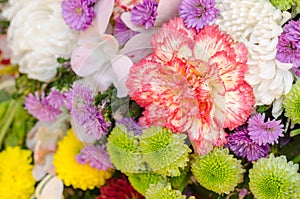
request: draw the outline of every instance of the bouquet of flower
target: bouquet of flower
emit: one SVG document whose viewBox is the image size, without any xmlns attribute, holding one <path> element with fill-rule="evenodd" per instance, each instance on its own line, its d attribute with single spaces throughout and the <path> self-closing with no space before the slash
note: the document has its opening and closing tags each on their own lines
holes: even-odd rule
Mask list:
<svg viewBox="0 0 300 199">
<path fill-rule="evenodd" d="M 49 199 L 72 198 L 123 199 L 222 199 L 251 199 L 300 199 L 300 134 L 300 0 L 42 0 L 1 0 L 0 31 L 0 126 L 0 197 L 4 199 Z"/>
</svg>

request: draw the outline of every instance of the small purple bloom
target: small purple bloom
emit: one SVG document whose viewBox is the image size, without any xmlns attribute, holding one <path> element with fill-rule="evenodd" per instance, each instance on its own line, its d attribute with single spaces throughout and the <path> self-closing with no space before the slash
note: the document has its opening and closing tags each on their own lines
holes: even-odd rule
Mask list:
<svg viewBox="0 0 300 199">
<path fill-rule="evenodd" d="M 187 28 L 194 28 L 198 31 L 197 32 L 206 25 L 211 22 L 216 18 L 220 11 L 216 8 L 216 4 L 214 0 L 181 0 L 181 1 L 178 8 L 179 16 L 183 19 L 185 24 Z"/>
<path fill-rule="evenodd" d="M 93 9 L 94 1 L 88 0 L 90 1 L 84 0 L 64 0 L 62 3 L 62 15 L 67 25 L 72 29 L 77 30 L 75 31 L 85 30 L 90 26 L 92 22 L 95 15 L 95 13 Z"/>
<path fill-rule="evenodd" d="M 132 30 L 127 27 L 120 17 L 119 17 L 115 20 L 114 35 L 117 39 L 120 44 L 121 45 L 125 44 L 128 40 L 138 33 L 138 32 Z"/>
<path fill-rule="evenodd" d="M 279 36 L 279 41 L 277 47 L 277 52 L 276 57 L 280 62 L 287 63 L 291 63 L 293 64 L 292 69 L 298 77 L 299 75 L 300 77 L 300 48 L 297 48 L 295 44 L 287 38 L 287 34 L 288 33 L 284 32 Z"/>
<path fill-rule="evenodd" d="M 64 106 L 65 101 L 65 97 L 63 93 L 60 92 L 60 91 L 53 88 L 48 95 L 47 98 L 48 101 L 51 106 L 57 109 L 59 109 L 63 106 Z"/>
<path fill-rule="evenodd" d="M 240 157 L 245 158 L 249 161 L 256 161 L 261 158 L 267 156 L 270 149 L 269 145 L 261 146 L 251 140 L 247 129 L 245 128 L 238 128 L 235 133 L 229 135 L 227 138 L 228 143 L 227 144 L 228 148 L 236 155 Z"/>
<path fill-rule="evenodd" d="M 25 99 L 25 109 L 36 118 L 42 121 L 54 121 L 56 118 L 61 112 L 60 110 L 50 105 L 49 101 L 46 97 L 45 99 L 45 94 L 43 91 L 41 97 L 39 95 L 37 91 L 34 94 L 34 95 L 30 93 Z"/>
<path fill-rule="evenodd" d="M 102 108 L 97 108 L 94 104 L 94 100 L 95 96 L 88 86 L 84 86 L 84 85 L 77 83 L 73 85 L 71 90 L 65 93 L 66 99 L 66 107 L 70 110 L 71 116 L 74 120 L 76 122 L 83 128 L 84 128 L 87 134 L 94 137 L 96 139 L 100 139 L 103 134 L 107 134 L 108 130 L 108 127 L 110 127 L 110 123 L 106 122 L 102 115 Z"/>
<path fill-rule="evenodd" d="M 118 121 L 117 120 L 117 124 L 121 124 L 125 126 L 126 127 L 128 131 L 131 131 L 135 134 L 134 135 L 138 136 L 136 135 L 140 135 L 142 134 L 142 130 L 143 130 L 139 123 L 134 120 L 135 119 L 129 118 L 122 118 L 122 120 Z"/>
<path fill-rule="evenodd" d="M 297 47 L 298 48 L 300 48 L 300 19 L 298 19 L 298 21 L 291 20 L 288 24 L 284 26 L 284 27 L 286 34 L 286 38 L 293 43 L 293 45 Z"/>
<path fill-rule="evenodd" d="M 248 129 L 251 140 L 259 145 L 273 144 L 278 142 L 279 137 L 283 137 L 284 136 L 283 131 L 283 125 L 278 121 L 274 120 L 270 120 L 270 118 L 265 123 L 265 114 L 257 114 L 249 118 L 248 123 Z"/>
<path fill-rule="evenodd" d="M 144 0 L 143 3 L 142 3 L 135 5 L 131 11 L 131 21 L 136 25 L 141 25 L 145 27 L 147 29 L 153 27 L 154 25 L 155 19 L 156 21 L 158 2 L 157 4 L 156 0 Z"/>
<path fill-rule="evenodd" d="M 92 167 L 99 170 L 107 170 L 107 168 L 113 168 L 113 166 L 110 160 L 109 154 L 107 152 L 105 148 L 105 145 L 99 146 L 100 145 L 94 146 L 96 145 L 92 145 L 90 146 L 85 146 L 76 157 L 76 161 L 77 160 L 79 164 L 85 164 L 87 163 Z"/>
</svg>

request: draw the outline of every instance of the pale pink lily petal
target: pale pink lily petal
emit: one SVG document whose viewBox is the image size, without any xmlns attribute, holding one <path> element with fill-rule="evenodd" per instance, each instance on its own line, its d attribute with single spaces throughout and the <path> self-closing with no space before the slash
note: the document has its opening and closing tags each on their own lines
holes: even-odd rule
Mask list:
<svg viewBox="0 0 300 199">
<path fill-rule="evenodd" d="M 37 199 L 59 199 L 63 198 L 63 192 L 64 186 L 62 180 L 61 180 L 56 176 L 47 175 L 41 182 L 40 182 L 36 189 L 35 195 Z"/>
<path fill-rule="evenodd" d="M 128 90 L 126 86 L 126 83 L 128 76 L 130 68 L 133 64 L 133 62 L 127 56 L 121 55 L 122 56 L 118 56 L 116 59 L 112 60 L 112 67 L 116 78 L 115 78 L 113 83 L 114 85 L 117 89 L 117 97 L 121 98 L 127 96 Z"/>
<path fill-rule="evenodd" d="M 104 35 L 100 37 L 101 41 L 101 42 L 95 44 L 95 43 L 88 44 L 81 46 L 78 47 L 73 51 L 71 59 L 71 65 L 74 72 L 78 75 L 84 77 L 92 74 L 101 68 L 106 63 L 110 61 L 110 56 L 116 54 L 118 50 L 119 45 L 116 39 L 111 35 Z"/>
<path fill-rule="evenodd" d="M 180 0 L 160 0 L 157 8 L 157 12 L 158 14 L 156 18 L 155 25 L 156 26 L 161 26 L 162 24 L 162 23 L 166 22 L 170 19 L 176 16 L 177 16 L 178 6 L 180 2 Z"/>
<path fill-rule="evenodd" d="M 81 31 L 77 42 L 77 46 L 78 44 L 79 46 L 91 43 L 98 43 L 100 41 L 99 36 L 94 26 L 90 26 L 86 31 Z"/>
<path fill-rule="evenodd" d="M 128 28 L 134 31 L 141 32 L 146 31 L 146 29 L 142 26 L 138 26 L 132 23 L 131 18 L 131 13 L 129 12 L 125 12 L 121 15 L 121 19 Z"/>
<path fill-rule="evenodd" d="M 113 82 L 114 75 L 113 70 L 110 63 L 106 63 L 102 69 L 101 71 L 97 71 L 89 76 L 85 77 L 85 80 L 89 82 L 91 85 L 95 85 L 97 91 L 103 92 L 109 88 Z"/>
<path fill-rule="evenodd" d="M 153 50 L 150 42 L 153 35 L 157 33 L 157 29 L 155 28 L 154 28 L 144 32 L 138 34 L 134 36 L 129 40 L 127 41 L 125 45 L 120 52 L 120 54 L 124 54 L 126 55 L 135 63 L 139 62 L 142 58 L 146 57 L 146 55 L 151 54 Z"/>
<path fill-rule="evenodd" d="M 96 30 L 100 36 L 101 35 L 104 34 L 106 30 L 109 23 L 110 18 L 112 14 L 114 5 L 114 0 L 100 0 L 96 3 L 95 7 L 96 17 L 94 23 L 95 21 L 95 26 Z"/>
</svg>

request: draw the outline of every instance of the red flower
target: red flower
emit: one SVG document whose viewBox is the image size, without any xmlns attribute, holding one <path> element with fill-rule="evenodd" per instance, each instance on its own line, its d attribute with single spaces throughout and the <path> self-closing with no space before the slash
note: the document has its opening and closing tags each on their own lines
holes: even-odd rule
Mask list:
<svg viewBox="0 0 300 199">
<path fill-rule="evenodd" d="M 100 189 L 101 195 L 96 198 L 97 199 L 145 199 L 145 197 L 140 194 L 132 187 L 127 178 L 125 175 L 123 175 L 119 178 L 112 178 L 107 181 L 107 185 L 101 187 Z"/>
</svg>

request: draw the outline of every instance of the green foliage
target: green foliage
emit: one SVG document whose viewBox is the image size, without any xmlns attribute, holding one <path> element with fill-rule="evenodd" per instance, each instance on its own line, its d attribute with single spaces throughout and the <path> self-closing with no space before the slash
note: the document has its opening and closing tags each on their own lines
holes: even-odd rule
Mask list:
<svg viewBox="0 0 300 199">
<path fill-rule="evenodd" d="M 71 68 L 70 61 L 70 59 L 66 59 L 61 57 L 57 59 L 58 64 L 60 65 L 57 69 L 57 73 L 55 77 L 52 81 L 48 86 L 48 88 L 50 88 L 54 87 L 59 90 L 67 90 L 71 88 L 72 83 L 76 80 L 77 76 L 76 75 Z"/>
<path fill-rule="evenodd" d="M 7 146 L 23 146 L 25 139 L 26 135 L 33 126 L 35 120 L 28 114 L 26 110 L 24 110 L 23 105 L 19 100 L 11 99 L 0 103 L 0 123 L 1 127 L 0 132 L 0 146 L 2 147 L 3 141 L 6 147 Z"/>
</svg>

